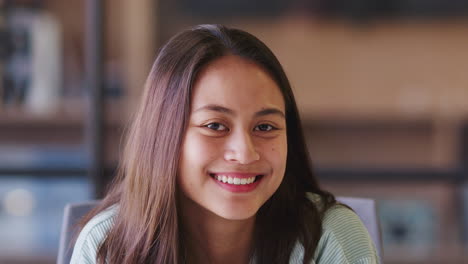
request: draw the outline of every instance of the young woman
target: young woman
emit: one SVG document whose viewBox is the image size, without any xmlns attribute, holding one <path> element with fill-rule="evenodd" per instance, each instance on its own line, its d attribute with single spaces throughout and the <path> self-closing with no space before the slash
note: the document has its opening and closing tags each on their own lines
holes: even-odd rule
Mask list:
<svg viewBox="0 0 468 264">
<path fill-rule="evenodd" d="M 346 207 L 337 204 L 333 195 L 321 189 L 313 175 L 295 101 L 287 78 L 279 62 L 270 50 L 258 39 L 246 32 L 217 25 L 201 25 L 181 33 L 170 40 L 161 50 L 148 77 L 140 106 L 130 129 L 118 176 L 108 195 L 84 220 L 85 225 L 76 242 L 71 263 L 224 263 L 379 263 L 376 251 L 366 230 L 356 214 Z"/>
</svg>

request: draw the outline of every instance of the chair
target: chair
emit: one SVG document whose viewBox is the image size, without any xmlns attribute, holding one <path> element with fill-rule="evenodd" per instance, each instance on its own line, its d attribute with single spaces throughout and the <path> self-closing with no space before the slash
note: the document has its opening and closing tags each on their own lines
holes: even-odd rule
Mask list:
<svg viewBox="0 0 468 264">
<path fill-rule="evenodd" d="M 76 229 L 75 230 L 76 225 L 81 218 L 93 208 L 97 205 L 98 201 L 89 201 L 81 203 L 69 204 L 65 206 L 63 219 L 60 237 L 59 248 L 57 260 L 57 264 L 69 264 L 73 250 L 73 246 L 71 243 L 74 237 Z"/>
<path fill-rule="evenodd" d="M 70 244 L 75 231 L 74 228 L 79 219 L 92 209 L 93 207 L 97 205 L 98 201 L 89 201 L 84 203 L 72 204 L 67 204 L 65 208 L 61 232 L 57 264 L 69 264 L 74 246 Z M 375 201 L 371 199 L 348 197 L 337 197 L 337 200 L 341 203 L 345 204 L 352 208 L 360 218 L 367 229 L 373 241 L 378 253 L 379 257 L 382 258 L 381 238 L 378 218 L 377 218 Z"/>
<path fill-rule="evenodd" d="M 376 206 L 376 202 L 372 199 L 351 197 L 336 197 L 337 201 L 346 205 L 352 208 L 362 221 L 375 245 L 379 257 L 382 261 L 382 243 L 379 222 L 377 214 Z"/>
</svg>

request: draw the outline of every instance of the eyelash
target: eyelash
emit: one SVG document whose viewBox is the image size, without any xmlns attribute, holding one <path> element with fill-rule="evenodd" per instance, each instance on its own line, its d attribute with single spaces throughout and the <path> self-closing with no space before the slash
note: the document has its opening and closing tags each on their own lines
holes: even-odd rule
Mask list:
<svg viewBox="0 0 468 264">
<path fill-rule="evenodd" d="M 224 131 L 229 129 L 224 125 L 218 122 L 214 122 L 210 123 L 206 125 L 203 126 L 211 130 L 216 131 Z M 211 128 L 209 127 L 212 125 L 217 125 L 221 126 L 225 128 L 225 130 L 219 130 Z"/>
<path fill-rule="evenodd" d="M 230 130 L 226 126 L 218 122 L 213 122 L 203 126 L 211 130 L 219 132 L 226 131 Z M 275 131 L 273 130 L 278 130 L 278 128 L 270 124 L 263 123 L 256 126 L 254 130 L 257 131 L 266 132 Z M 214 124 L 221 126 L 225 128 L 224 130 L 219 130 L 211 128 L 210 127 L 211 125 L 215 125 Z M 261 126 L 268 126 L 268 130 L 263 130 L 257 129 Z"/>
<path fill-rule="evenodd" d="M 261 125 L 257 125 L 255 128 L 255 131 L 269 132 L 270 131 L 277 130 L 279 129 L 270 124 L 259 124 Z M 259 128 L 261 126 L 269 126 L 268 130 L 260 130 L 256 128 Z"/>
</svg>

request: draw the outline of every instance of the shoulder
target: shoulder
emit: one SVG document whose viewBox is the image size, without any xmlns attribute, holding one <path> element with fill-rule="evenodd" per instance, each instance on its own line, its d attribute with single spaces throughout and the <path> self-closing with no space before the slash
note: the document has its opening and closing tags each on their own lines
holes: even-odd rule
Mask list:
<svg viewBox="0 0 468 264">
<path fill-rule="evenodd" d="M 73 252 L 70 264 L 86 263 L 89 264 L 96 263 L 96 259 L 97 251 L 100 245 L 106 237 L 108 232 L 112 226 L 114 222 L 114 217 L 117 213 L 118 207 L 117 205 L 113 205 L 95 216 L 84 226 L 79 235 L 76 241 Z"/>
<path fill-rule="evenodd" d="M 341 205 L 336 205 L 329 209 L 325 214 L 322 224 L 322 235 L 315 253 L 315 258 L 318 263 L 378 263 L 378 259 L 376 250 L 368 233 L 364 225 L 358 216 L 350 209 Z"/>
<path fill-rule="evenodd" d="M 312 263 L 322 264 L 335 263 L 360 264 L 375 264 L 380 262 L 374 245 L 370 237 L 366 228 L 357 214 L 348 208 L 342 205 L 335 205 L 326 211 L 322 223 L 322 234 L 314 254 L 314 260 Z M 298 257 L 303 256 L 303 249 L 302 245 L 296 245 L 292 255 Z M 320 203 L 320 199 L 315 196 L 308 194 L 307 196 L 313 203 Z"/>
</svg>

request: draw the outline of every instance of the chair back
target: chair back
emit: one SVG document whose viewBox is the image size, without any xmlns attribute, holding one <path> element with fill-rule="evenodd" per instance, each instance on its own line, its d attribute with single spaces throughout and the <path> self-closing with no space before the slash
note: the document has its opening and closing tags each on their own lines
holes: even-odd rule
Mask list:
<svg viewBox="0 0 468 264">
<path fill-rule="evenodd" d="M 72 244 L 74 236 L 76 235 L 76 225 L 81 218 L 92 209 L 97 205 L 98 201 L 89 201 L 81 203 L 69 204 L 65 206 L 63 219 L 60 237 L 59 248 L 57 260 L 57 264 L 69 264 L 71 259 L 72 254 L 74 245 Z"/>
<path fill-rule="evenodd" d="M 76 225 L 81 218 L 93 208 L 97 205 L 98 201 L 90 201 L 82 203 L 67 204 L 65 208 L 64 213 L 60 239 L 58 256 L 57 260 L 57 264 L 69 264 L 73 249 L 72 240 L 76 230 L 75 229 Z M 345 204 L 352 208 L 359 217 L 367 229 L 373 241 L 378 253 L 379 257 L 382 258 L 382 247 L 380 231 L 376 210 L 376 205 L 374 200 L 370 199 L 350 197 L 337 197 L 337 200 L 341 203 Z"/>
<path fill-rule="evenodd" d="M 382 243 L 380 229 L 375 200 L 366 198 L 346 197 L 336 197 L 337 201 L 351 207 L 354 211 L 359 217 L 367 229 L 370 236 L 373 241 L 380 259 L 382 260 Z"/>
</svg>

